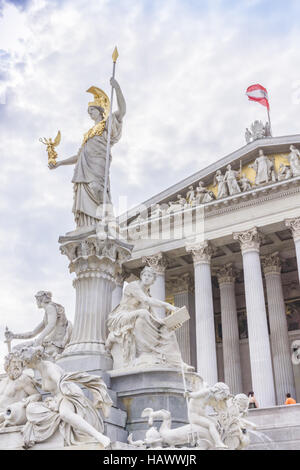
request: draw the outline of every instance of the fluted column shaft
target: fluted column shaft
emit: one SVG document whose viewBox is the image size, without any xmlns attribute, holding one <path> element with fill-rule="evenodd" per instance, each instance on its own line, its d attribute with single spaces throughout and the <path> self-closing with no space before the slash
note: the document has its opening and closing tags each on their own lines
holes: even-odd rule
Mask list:
<svg viewBox="0 0 300 470">
<path fill-rule="evenodd" d="M 234 234 L 234 238 L 240 241 L 242 251 L 246 301 L 248 330 L 252 383 L 253 390 L 259 403 L 260 407 L 274 406 L 276 402 L 270 345 L 268 330 L 261 267 L 259 253 L 260 237 L 256 228 L 247 231 Z"/>
<path fill-rule="evenodd" d="M 112 292 L 114 287 L 112 280 L 105 276 L 102 277 L 99 273 L 95 273 L 94 277 L 89 275 L 75 280 L 74 285 L 76 292 L 76 304 L 74 324 L 71 339 L 67 348 L 69 354 L 72 350 L 77 351 L 80 346 L 80 351 L 96 351 L 100 353 L 106 354 L 105 347 L 105 343 L 107 335 L 107 329 L 106 325 L 107 317 L 111 309 Z"/>
<path fill-rule="evenodd" d="M 176 330 L 176 334 L 178 342 L 184 363 L 191 364 L 190 338 L 190 321 L 186 321 L 180 328 Z M 174 300 L 175 306 L 180 307 L 186 306 L 189 310 L 189 292 L 181 292 L 183 293 L 178 293 L 174 295 Z"/>
<path fill-rule="evenodd" d="M 196 329 L 197 353 L 197 366 L 198 372 L 208 384 L 213 385 L 218 381 L 216 347 L 212 288 L 211 275 L 211 258 L 212 250 L 208 242 L 204 242 L 194 245 L 187 245 L 187 251 L 192 251 L 194 263 L 195 295 Z"/>
<path fill-rule="evenodd" d="M 156 274 L 156 279 L 153 285 L 151 286 L 150 291 L 151 296 L 159 300 L 165 301 L 166 296 L 165 281 L 165 271 L 167 264 L 166 258 L 163 253 L 158 253 L 151 256 L 143 257 L 143 262 L 152 268 Z M 159 316 L 163 318 L 166 312 L 164 308 L 156 307 L 154 309 Z"/>
<path fill-rule="evenodd" d="M 69 271 L 77 275 L 73 283 L 76 293 L 76 302 L 74 323 L 71 338 L 64 351 L 58 360 L 59 364 L 66 370 L 106 370 L 112 367 L 112 359 L 106 350 L 105 345 L 107 337 L 107 318 L 112 306 L 112 292 L 115 286 L 116 278 L 122 267 L 122 263 L 130 257 L 132 247 L 113 239 L 107 238 L 99 238 L 95 233 L 85 237 L 60 237 L 61 251 L 70 260 Z"/>
<path fill-rule="evenodd" d="M 224 374 L 225 382 L 229 387 L 232 394 L 237 394 L 242 392 L 242 378 L 240 356 L 238 323 L 237 314 L 235 294 L 235 279 L 232 265 L 227 265 L 219 270 L 217 274 L 220 289 L 221 311 L 222 333 L 223 356 L 224 364 Z"/>
<path fill-rule="evenodd" d="M 293 236 L 295 247 L 297 263 L 298 271 L 298 278 L 300 282 L 300 216 L 299 218 L 287 219 L 285 222 L 286 226 L 290 228 Z"/>
<path fill-rule="evenodd" d="M 284 404 L 286 396 L 288 392 L 294 397 L 296 396 L 293 370 L 292 366 L 287 323 L 281 277 L 281 273 L 280 260 L 277 253 L 272 254 L 262 258 L 265 277 L 267 294 L 272 353 L 276 392 L 278 405 Z"/>
</svg>

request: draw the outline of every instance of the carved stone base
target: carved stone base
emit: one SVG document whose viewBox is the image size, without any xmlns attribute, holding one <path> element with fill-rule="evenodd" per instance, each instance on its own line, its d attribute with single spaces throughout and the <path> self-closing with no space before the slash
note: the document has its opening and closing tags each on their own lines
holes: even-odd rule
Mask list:
<svg viewBox="0 0 300 470">
<path fill-rule="evenodd" d="M 22 446 L 23 445 L 23 441 L 21 432 L 24 426 L 15 426 L 13 427 L 8 427 L 0 429 L 0 450 L 24 450 Z M 32 449 L 37 450 L 47 450 L 62 449 L 64 445 L 63 438 L 60 432 L 56 431 L 53 436 L 52 436 L 44 442 L 36 444 Z"/>
<path fill-rule="evenodd" d="M 41 450 L 104 450 L 103 446 L 99 443 L 92 443 L 68 446 L 64 446 L 64 440 L 58 429 L 50 438 L 43 442 L 38 443 L 28 450 L 30 451 Z M 0 450 L 24 450 L 22 446 L 23 442 L 21 432 L 23 426 L 18 426 L 16 427 L 12 427 L 0 429 Z M 125 440 L 127 439 L 127 434 L 124 430 L 124 435 L 120 435 L 116 438 L 112 432 L 108 432 L 111 438 L 111 444 L 110 448 L 113 450 L 123 449 L 125 450 L 134 449 L 136 448 L 124 442 L 118 440 L 118 438 Z"/>
<path fill-rule="evenodd" d="M 279 406 L 275 407 L 250 410 L 247 419 L 258 426 L 254 434 L 250 433 L 250 447 L 246 450 L 300 450 L 300 404 L 295 405 Z M 132 416 L 128 416 L 128 427 L 135 428 L 133 435 L 134 440 L 144 437 L 143 425 L 146 429 L 143 419 L 136 418 L 137 413 L 134 408 L 139 398 L 142 399 L 143 387 L 144 384 L 144 391 L 150 391 L 149 380 L 138 373 L 134 382 L 134 374 L 130 374 L 133 381 L 137 386 L 136 393 L 131 392 L 131 398 L 124 393 L 120 392 L 123 396 L 122 400 L 125 404 L 127 399 L 127 409 L 132 411 Z M 164 388 L 156 391 L 152 390 L 153 397 L 153 401 L 148 397 L 146 406 L 154 408 L 157 406 L 167 409 L 170 404 L 170 410 L 174 416 L 174 428 L 185 423 L 179 415 L 180 409 L 176 410 L 176 398 L 174 399 L 176 389 L 174 381 L 169 396 L 169 403 L 166 399 L 157 404 L 159 392 L 161 400 L 163 400 L 163 393 L 166 394 L 170 376 L 168 375 Z M 22 450 L 22 438 L 21 434 L 22 426 L 0 429 L 0 450 Z M 110 419 L 106 420 L 107 434 L 112 440 L 111 450 L 126 450 L 137 449 L 126 442 L 127 432 L 115 434 L 111 431 Z M 33 447 L 32 450 L 65 450 L 62 435 L 57 431 L 53 436 L 46 441 Z M 116 385 L 121 386 L 121 376 L 119 376 Z M 181 410 L 185 408 L 185 402 L 179 404 Z M 118 421 L 122 427 L 124 424 L 124 419 Z M 154 422 L 154 426 L 159 426 L 159 422 Z M 142 381 L 139 386 L 138 378 Z M 115 422 L 117 417 L 112 417 Z M 152 379 L 156 376 L 152 374 Z M 164 371 L 161 370 L 162 375 Z"/>
<path fill-rule="evenodd" d="M 113 400 L 113 405 L 111 408 L 109 417 L 104 420 L 105 426 L 104 434 L 110 438 L 112 443 L 112 448 L 123 448 L 122 445 L 126 446 L 128 433 L 125 428 L 126 424 L 126 412 L 117 407 L 117 397 L 115 393 L 109 390 L 110 395 Z M 101 450 L 97 443 L 83 444 L 79 446 L 65 446 L 64 440 L 62 434 L 57 430 L 51 437 L 43 442 L 35 444 L 30 450 Z M 21 432 L 24 426 L 13 426 L 11 427 L 0 428 L 0 450 L 23 450 L 23 440 Z M 124 443 L 117 447 L 118 443 Z"/>
<path fill-rule="evenodd" d="M 98 353 L 92 354 L 88 352 L 85 354 L 84 352 L 76 353 L 72 353 L 67 350 L 65 354 L 60 356 L 55 362 L 66 371 L 71 372 L 81 371 L 89 373 L 95 375 L 101 375 L 103 378 L 101 371 L 105 371 L 112 368 L 112 358 L 106 354 L 100 354 Z"/>
<path fill-rule="evenodd" d="M 126 428 L 128 432 L 133 434 L 133 440 L 144 439 L 146 431 L 149 429 L 148 425 L 147 418 L 141 418 L 142 411 L 146 408 L 151 408 L 154 410 L 165 409 L 170 411 L 172 416 L 172 423 L 174 427 L 182 426 L 187 423 L 187 410 L 186 401 L 183 395 L 184 390 L 181 371 L 173 369 L 161 368 L 149 368 L 149 369 L 118 371 L 108 371 L 111 378 L 111 386 L 113 390 L 117 392 L 120 406 L 123 406 L 127 413 L 127 423 Z M 185 373 L 187 381 L 195 374 L 192 373 Z"/>
</svg>

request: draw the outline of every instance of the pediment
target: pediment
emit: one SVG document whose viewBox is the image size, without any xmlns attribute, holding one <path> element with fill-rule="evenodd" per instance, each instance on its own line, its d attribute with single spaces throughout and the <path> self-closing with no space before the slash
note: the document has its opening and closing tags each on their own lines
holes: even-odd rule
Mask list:
<svg viewBox="0 0 300 470">
<path fill-rule="evenodd" d="M 300 134 L 288 136 L 263 138 L 249 143 L 235 151 L 204 168 L 147 200 L 142 203 L 142 208 L 148 208 L 150 216 L 150 209 L 153 210 L 154 205 L 158 205 L 164 209 L 173 202 L 176 202 L 179 194 L 185 199 L 191 185 L 196 188 L 200 181 L 211 192 L 212 200 L 206 205 L 212 205 L 233 197 L 229 194 L 223 198 L 218 199 L 218 184 L 215 177 L 216 172 L 220 171 L 223 176 L 226 171 L 226 167 L 230 164 L 232 170 L 237 171 L 244 175 L 249 182 L 248 189 L 249 191 L 272 184 L 276 187 L 289 180 L 298 179 L 291 175 L 287 175 L 286 181 L 284 174 L 280 177 L 280 168 L 286 167 L 287 171 L 290 167 L 289 158 L 290 144 L 300 149 Z M 273 175 L 271 180 L 260 184 L 256 184 L 256 170 L 251 167 L 259 155 L 260 149 L 273 165 Z M 121 224 L 133 220 L 139 212 L 139 206 L 137 206 L 124 215 L 120 216 L 119 221 Z"/>
</svg>

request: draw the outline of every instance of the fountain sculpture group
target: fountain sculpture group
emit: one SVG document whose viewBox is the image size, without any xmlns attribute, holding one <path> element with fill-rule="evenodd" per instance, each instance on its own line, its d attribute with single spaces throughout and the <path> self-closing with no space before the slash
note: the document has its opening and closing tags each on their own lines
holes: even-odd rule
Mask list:
<svg viewBox="0 0 300 470">
<path fill-rule="evenodd" d="M 75 273 L 76 307 L 74 325 L 68 321 L 63 307 L 52 301 L 52 293 L 42 290 L 35 295 L 37 306 L 45 311 L 43 320 L 34 330 L 17 335 L 7 328 L 4 336 L 9 350 L 4 366 L 7 374 L 0 382 L 0 443 L 6 428 L 14 426 L 22 436 L 22 448 L 30 448 L 45 442 L 59 431 L 66 447 L 93 444 L 101 448 L 108 448 L 112 441 L 107 435 L 105 420 L 114 404 L 110 396 L 111 389 L 121 397 L 129 397 L 144 423 L 144 438 L 136 441 L 131 433 L 128 439 L 130 446 L 150 447 L 195 446 L 199 449 L 243 449 L 250 443 L 247 429 L 255 427 L 244 418 L 248 408 L 248 398 L 243 394 L 232 396 L 226 384 L 218 383 L 212 386 L 205 383 L 182 358 L 174 330 L 180 327 L 187 318 L 186 309 L 178 309 L 169 303 L 150 297 L 150 287 L 155 281 L 155 272 L 148 266 L 141 271 L 140 280 L 129 283 L 125 288 L 119 305 L 112 310 L 111 306 L 112 292 L 122 268 L 122 263 L 130 258 L 132 246 L 107 231 L 105 215 L 99 208 L 104 199 L 107 145 L 116 143 L 121 136 L 122 122 L 126 109 L 125 101 L 119 84 L 111 78 L 111 84 L 116 93 L 118 109 L 112 116 L 112 131 L 110 137 L 108 131 L 109 99 L 103 91 L 95 87 L 89 89 L 95 100 L 89 104 L 88 113 L 96 123 L 85 135 L 78 154 L 64 161 L 49 160 L 50 170 L 62 165 L 74 164 L 74 215 L 77 229 L 59 238 L 61 252 L 69 258 L 69 271 Z M 239 190 L 236 180 L 236 173 L 229 166 L 223 182 L 231 192 Z M 175 412 L 187 415 L 186 424 L 172 428 Z M 199 184 L 196 197 L 208 200 L 212 196 Z M 163 318 L 156 312 L 155 308 L 164 308 L 170 314 Z M 196 196 L 191 186 L 188 197 L 191 203 Z M 163 421 L 159 429 L 152 426 L 155 420 Z M 222 175 L 218 174 L 219 191 L 222 192 Z M 26 340 L 12 347 L 12 340 Z M 110 202 L 110 188 L 108 184 L 106 198 Z M 170 403 L 170 410 L 162 408 L 165 403 Z M 133 423 L 130 430 L 138 432 Z M 53 154 L 50 143 L 47 150 Z M 183 202 L 179 197 L 177 202 L 180 206 Z M 84 393 L 84 388 L 90 392 L 88 396 Z"/>
</svg>

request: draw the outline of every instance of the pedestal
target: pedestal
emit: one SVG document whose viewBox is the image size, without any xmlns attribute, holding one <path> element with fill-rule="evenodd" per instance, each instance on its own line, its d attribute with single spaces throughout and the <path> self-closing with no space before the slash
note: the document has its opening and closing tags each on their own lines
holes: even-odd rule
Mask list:
<svg viewBox="0 0 300 470">
<path fill-rule="evenodd" d="M 70 341 L 65 350 L 57 362 L 67 371 L 82 371 L 107 370 L 112 367 L 112 360 L 105 348 L 105 343 L 107 336 L 106 323 L 107 317 L 111 309 L 113 288 L 115 287 L 115 280 L 122 267 L 122 263 L 130 257 L 132 246 L 110 236 L 103 238 L 98 237 L 95 230 L 91 233 L 73 234 L 59 238 L 61 252 L 67 256 L 70 262 L 69 271 L 76 274 L 73 284 L 76 291 L 76 301 L 75 316 L 72 335 Z"/>
<path fill-rule="evenodd" d="M 122 371 L 109 371 L 112 389 L 117 392 L 118 398 L 118 405 L 127 412 L 127 423 L 126 428 L 128 432 L 133 434 L 133 440 L 143 439 L 147 430 L 149 429 L 147 418 L 141 418 L 142 411 L 146 408 L 151 408 L 156 411 L 162 409 L 170 411 L 172 416 L 172 427 L 176 427 L 184 425 L 188 423 L 187 416 L 187 407 L 185 398 L 183 397 L 184 389 L 181 371 L 174 369 L 161 368 L 137 369 L 136 368 Z M 195 374 L 191 373 L 184 373 L 187 381 Z M 153 425 L 157 426 L 157 422 Z"/>
</svg>

